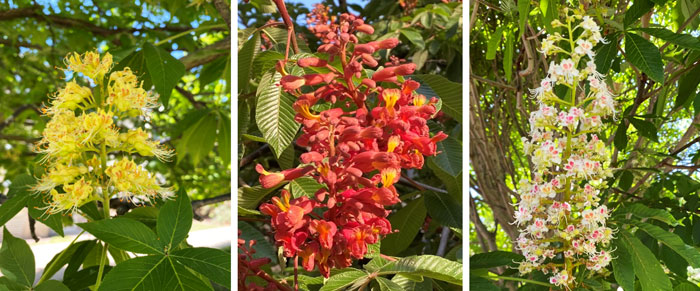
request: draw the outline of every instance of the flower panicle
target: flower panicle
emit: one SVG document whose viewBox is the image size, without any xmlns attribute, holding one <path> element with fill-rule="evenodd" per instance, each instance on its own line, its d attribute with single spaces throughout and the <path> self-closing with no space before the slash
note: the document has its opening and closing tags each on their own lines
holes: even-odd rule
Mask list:
<svg viewBox="0 0 700 291">
<path fill-rule="evenodd" d="M 604 42 L 598 26 L 592 18 L 583 14 L 582 10 L 565 9 L 566 24 L 556 20 L 551 23 L 555 27 L 562 27 L 570 33 L 578 32 L 577 37 L 553 33 L 543 41 L 540 52 L 548 56 L 566 55 L 560 62 L 551 61 L 547 76 L 541 82 L 539 87 L 530 91 L 539 104 L 539 108 L 530 115 L 530 138 L 523 138 L 523 151 L 532 159 L 534 177 L 521 180 L 518 187 L 521 200 L 517 203 L 513 223 L 522 230 L 515 246 L 526 258 L 517 266 L 522 275 L 538 269 L 547 275 L 551 284 L 571 290 L 576 284 L 576 266 L 583 266 L 592 272 L 604 272 L 612 257 L 609 245 L 615 231 L 605 225 L 610 211 L 600 203 L 600 190 L 605 187 L 604 179 L 613 175 L 608 167 L 610 154 L 603 141 L 598 138 L 597 132 L 602 130 L 603 119 L 616 113 L 616 104 L 602 74 L 597 71 L 595 64 L 595 53 L 592 49 L 597 43 Z M 555 94 L 553 89 L 557 84 L 569 87 L 570 94 L 564 97 Z M 580 82 L 587 82 L 591 90 L 582 97 L 576 94 L 576 89 L 582 87 Z"/>
</svg>

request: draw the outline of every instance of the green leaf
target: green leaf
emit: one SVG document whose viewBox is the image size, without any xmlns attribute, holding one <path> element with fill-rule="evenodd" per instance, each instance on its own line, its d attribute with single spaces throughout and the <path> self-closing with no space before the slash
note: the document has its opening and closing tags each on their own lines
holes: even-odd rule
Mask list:
<svg viewBox="0 0 700 291">
<path fill-rule="evenodd" d="M 674 108 L 678 108 L 684 106 L 688 101 L 690 97 L 696 95 L 697 88 L 700 83 L 700 66 L 696 66 L 691 70 L 680 78 L 678 85 L 678 95 L 677 95 Z M 694 106 L 698 106 L 696 103 Z"/>
<path fill-rule="evenodd" d="M 378 275 L 395 274 L 400 274 L 417 275 L 431 278 L 462 286 L 463 265 L 457 262 L 451 261 L 438 256 L 428 255 L 421 255 L 419 256 L 412 256 L 399 259 L 398 261 L 392 262 L 386 265 L 379 271 Z"/>
<path fill-rule="evenodd" d="M 58 281 L 52 280 L 48 280 L 40 284 L 33 289 L 33 290 L 38 291 L 70 291 L 70 290 L 67 286 L 62 283 Z"/>
<path fill-rule="evenodd" d="M 444 113 L 453 118 L 458 122 L 462 122 L 462 84 L 450 81 L 442 76 L 436 75 L 412 75 L 421 85 L 416 91 L 417 93 L 425 95 L 428 98 L 437 97 L 443 101 L 442 109 Z"/>
<path fill-rule="evenodd" d="M 649 34 L 655 37 L 676 45 L 680 47 L 685 48 L 691 49 L 700 50 L 700 40 L 693 36 L 688 34 L 684 34 L 676 33 L 670 30 L 663 28 L 637 28 L 633 30 L 641 31 Z"/>
<path fill-rule="evenodd" d="M 462 211 L 461 204 L 454 199 L 450 194 L 439 194 L 429 191 L 425 192 L 423 192 L 425 196 L 424 202 L 428 213 L 431 217 L 444 226 L 462 228 Z"/>
<path fill-rule="evenodd" d="M 645 232 L 655 239 L 669 248 L 685 259 L 692 267 L 696 268 L 700 267 L 700 251 L 684 243 L 682 239 L 677 235 L 652 224 L 630 220 L 627 222 L 636 226 L 641 230 Z"/>
<path fill-rule="evenodd" d="M 697 286 L 686 282 L 684 282 L 674 287 L 673 291 L 700 291 L 700 287 Z"/>
<path fill-rule="evenodd" d="M 377 277 L 376 280 L 380 287 L 380 290 L 385 291 L 401 291 L 406 290 L 396 283 L 390 280 L 383 277 Z"/>
<path fill-rule="evenodd" d="M 295 98 L 289 94 L 283 93 L 282 88 L 278 85 L 282 75 L 275 71 L 271 71 L 264 74 L 261 80 L 256 94 L 257 98 L 257 103 L 255 117 L 258 127 L 262 133 L 266 141 L 275 152 L 276 157 L 279 157 L 282 153 L 292 142 L 300 125 L 294 120 L 295 112 L 292 107 Z"/>
<path fill-rule="evenodd" d="M 131 210 L 122 216 L 123 217 L 133 219 L 138 221 L 142 223 L 151 228 L 155 229 L 157 223 L 157 219 L 159 211 L 159 209 L 154 207 L 139 207 Z"/>
<path fill-rule="evenodd" d="M 26 174 L 17 176 L 13 179 L 7 196 L 10 198 L 0 205 L 0 227 L 6 223 L 24 208 L 31 196 L 27 188 L 34 183 L 36 182 L 32 177 Z"/>
<path fill-rule="evenodd" d="M 123 250 L 137 253 L 154 254 L 158 254 L 163 253 L 160 243 L 155 233 L 144 224 L 128 218 L 118 217 L 120 218 L 102 220 L 85 223 L 78 223 L 79 226 L 97 238 L 113 246 Z"/>
<path fill-rule="evenodd" d="M 618 238 L 612 242 L 617 250 L 613 253 L 616 259 L 611 260 L 615 279 L 621 287 L 625 290 L 634 290 L 633 285 L 634 287 L 635 277 L 634 270 L 630 254 L 625 247 L 623 243 L 622 244 Z"/>
<path fill-rule="evenodd" d="M 295 156 L 295 151 L 294 146 L 295 145 L 291 144 L 285 148 L 282 152 L 277 159 L 278 165 L 279 163 L 280 168 L 284 169 L 288 169 L 293 167 Z"/>
<path fill-rule="evenodd" d="M 506 41 L 504 54 L 503 61 L 503 67 L 505 76 L 508 82 L 511 82 L 513 78 L 512 74 L 513 66 L 513 61 L 515 45 L 514 43 L 515 39 L 515 32 L 509 29 L 506 36 Z"/>
<path fill-rule="evenodd" d="M 310 198 L 314 197 L 316 192 L 324 186 L 320 184 L 317 181 L 310 177 L 305 177 L 296 178 L 290 182 L 291 193 L 294 198 L 298 198 L 302 196 L 306 196 Z"/>
<path fill-rule="evenodd" d="M 217 143 L 218 151 L 219 155 L 223 161 L 225 166 L 228 166 L 231 162 L 231 121 L 229 117 L 225 115 L 222 111 L 220 114 L 218 130 Z"/>
<path fill-rule="evenodd" d="M 218 249 L 206 248 L 187 248 L 171 253 L 170 257 L 176 260 L 183 265 L 187 266 L 193 270 L 202 274 L 213 281 L 226 287 L 231 289 L 231 254 Z"/>
<path fill-rule="evenodd" d="M 521 36 L 524 32 L 525 22 L 526 24 L 527 20 L 530 10 L 530 1 L 528 0 L 519 0 L 517 4 L 518 5 L 519 27 L 519 31 Z"/>
<path fill-rule="evenodd" d="M 255 33 L 252 37 L 245 42 L 238 52 L 238 92 L 247 92 L 250 86 L 251 73 L 253 72 L 253 61 L 260 50 L 260 37 L 259 33 Z"/>
<path fill-rule="evenodd" d="M 226 70 L 227 66 L 230 62 L 230 56 L 222 56 L 211 62 L 203 66 L 200 72 L 199 78 L 200 88 L 205 88 L 203 87 L 211 83 L 220 79 L 225 78 L 224 74 Z M 226 80 L 228 83 L 228 79 L 223 79 Z"/>
<path fill-rule="evenodd" d="M 262 215 L 262 213 L 260 211 L 254 210 L 249 209 L 238 206 L 237 208 L 238 212 L 238 216 L 251 216 Z"/>
<path fill-rule="evenodd" d="M 441 153 L 434 157 L 436 163 L 440 168 L 453 177 L 459 176 L 462 172 L 462 150 L 463 148 L 461 142 L 454 138 L 448 136 L 448 138 L 438 143 L 437 144 L 437 151 Z"/>
<path fill-rule="evenodd" d="M 615 133 L 614 142 L 615 147 L 619 150 L 623 152 L 626 147 L 628 138 L 627 137 L 627 132 L 628 126 L 624 124 L 626 123 L 622 120 L 620 126 L 619 124 Z"/>
<path fill-rule="evenodd" d="M 406 276 L 400 274 L 396 274 L 391 280 L 392 281 L 400 286 L 402 290 L 425 291 L 433 291 L 433 287 L 432 280 L 428 279 L 425 279 L 420 282 L 415 281 L 410 279 Z M 471 289 L 474 290 L 481 290 L 479 289 Z"/>
<path fill-rule="evenodd" d="M 521 255 L 516 253 L 503 251 L 494 251 L 492 252 L 482 253 L 476 254 L 470 257 L 469 261 L 469 265 L 470 269 L 477 269 L 490 268 L 507 265 L 511 265 L 516 264 L 513 262 L 518 262 L 524 260 L 524 257 Z"/>
<path fill-rule="evenodd" d="M 551 23 L 554 19 L 559 19 L 558 12 L 558 6 L 559 2 L 555 0 L 542 0 L 539 7 L 542 14 L 544 25 L 547 32 L 551 33 L 553 30 Z"/>
<path fill-rule="evenodd" d="M 43 193 L 38 193 L 32 198 L 27 201 L 27 206 L 28 212 L 31 217 L 49 227 L 62 237 L 64 235 L 63 228 L 63 221 L 62 216 L 60 213 L 48 215 L 45 210 L 48 205 L 48 201 L 51 201 L 49 195 L 51 194 Z"/>
<path fill-rule="evenodd" d="M 47 265 L 42 274 L 42 278 L 50 278 L 64 266 L 70 262 L 73 256 L 87 245 L 95 244 L 94 239 L 89 241 L 83 241 L 77 242 L 71 245 L 67 248 L 55 255 L 52 259 Z"/>
<path fill-rule="evenodd" d="M 186 238 L 192 225 L 193 213 L 192 207 L 188 195 L 185 190 L 181 188 L 178 192 L 175 200 L 168 201 L 160 208 L 156 227 L 159 240 L 164 246 L 169 246 L 170 249 L 176 246 Z"/>
<path fill-rule="evenodd" d="M 151 80 L 155 86 L 155 90 L 160 94 L 160 101 L 167 109 L 169 99 L 173 89 L 185 73 L 185 66 L 180 61 L 176 59 L 163 49 L 155 46 L 150 43 L 146 43 L 143 48 L 145 61 Z"/>
<path fill-rule="evenodd" d="M 495 285 L 494 286 L 493 281 L 492 281 L 482 277 L 470 274 L 469 285 L 469 289 L 472 290 L 496 291 L 498 291 L 502 290 Z"/>
<path fill-rule="evenodd" d="M 486 60 L 494 60 L 496 55 L 497 50 L 499 47 L 500 42 L 502 38 L 503 31 L 505 27 L 503 26 L 498 26 L 495 31 L 491 36 L 491 37 L 488 42 L 487 47 Z"/>
<path fill-rule="evenodd" d="M 596 50 L 595 61 L 596 69 L 599 73 L 603 74 L 607 74 L 611 66 L 613 61 L 618 54 L 618 49 L 617 34 L 608 37 L 608 43 L 601 43 Z"/>
<path fill-rule="evenodd" d="M 651 0 L 638 0 L 633 2 L 633 4 L 624 14 L 624 18 L 623 23 L 625 28 L 639 19 L 653 8 L 654 4 Z"/>
<path fill-rule="evenodd" d="M 359 280 L 367 278 L 368 274 L 362 271 L 351 268 L 347 268 L 350 270 L 337 274 L 333 275 L 329 277 L 325 284 L 318 291 L 327 291 L 344 290 L 344 288 L 354 283 Z"/>
<path fill-rule="evenodd" d="M 216 132 L 219 122 L 214 114 L 209 113 L 203 116 L 192 126 L 187 129 L 178 143 L 177 146 L 178 158 L 177 156 L 178 164 L 186 155 L 190 156 L 195 166 L 213 150 L 216 137 Z"/>
<path fill-rule="evenodd" d="M 413 28 L 402 28 L 398 31 L 403 35 L 420 50 L 424 49 L 425 48 L 425 44 L 424 40 L 419 31 Z"/>
<path fill-rule="evenodd" d="M 399 228 L 400 232 L 387 235 L 382 241 L 381 248 L 383 254 L 390 255 L 397 255 L 411 244 L 418 233 L 425 219 L 427 210 L 426 209 L 423 202 L 423 197 L 410 202 L 407 206 L 399 210 L 388 218 L 394 230 Z"/>
<path fill-rule="evenodd" d="M 258 206 L 261 200 L 271 193 L 277 190 L 279 186 L 272 188 L 264 188 L 259 185 L 252 187 L 242 187 L 238 188 L 238 206 L 245 208 L 252 209 L 256 209 Z"/>
<path fill-rule="evenodd" d="M 2 245 L 0 248 L 0 270 L 5 277 L 24 286 L 30 287 L 33 285 L 35 277 L 35 259 L 32 251 L 27 242 L 22 239 L 17 238 L 11 235 L 7 228 L 4 227 Z"/>
<path fill-rule="evenodd" d="M 238 228 L 241 232 L 239 238 L 247 241 L 251 240 L 255 240 L 256 242 L 255 246 L 256 252 L 253 256 L 253 258 L 264 258 L 266 257 L 274 260 L 277 256 L 277 249 L 265 239 L 265 236 L 257 228 L 252 226 L 246 222 L 239 220 L 237 224 Z"/>
<path fill-rule="evenodd" d="M 677 220 L 667 211 L 662 209 L 650 208 L 644 205 L 639 203 L 635 203 L 621 208 L 616 211 L 615 214 L 621 213 L 622 214 L 626 213 L 630 213 L 637 217 L 641 219 L 646 218 L 657 220 L 663 222 L 672 226 L 675 226 L 679 224 Z"/>
<path fill-rule="evenodd" d="M 620 230 L 618 234 L 620 242 L 624 245 L 625 249 L 629 252 L 632 259 L 632 263 L 636 277 L 639 279 L 643 290 L 658 290 L 663 291 L 668 290 L 672 290 L 672 286 L 668 277 L 665 273 L 659 262 L 654 255 L 640 240 L 625 230 Z"/>
<path fill-rule="evenodd" d="M 141 257 L 134 258 L 117 265 L 106 275 L 98 291 L 126 290 L 191 290 L 195 291 L 204 290 L 213 290 L 210 284 L 203 282 L 200 278 L 193 274 L 180 264 L 172 261 L 168 257 L 157 255 Z"/>
<path fill-rule="evenodd" d="M 118 71 L 122 70 L 126 67 L 129 67 L 134 74 L 134 75 L 138 76 L 141 81 L 143 81 L 143 88 L 146 90 L 150 90 L 153 85 L 152 81 L 147 69 L 146 64 L 144 52 L 143 50 L 133 52 L 125 58 L 117 63 L 111 71 Z"/>
<path fill-rule="evenodd" d="M 640 135 L 649 139 L 653 141 L 658 142 L 658 137 L 657 130 L 654 124 L 650 122 L 645 120 L 632 117 L 628 119 L 632 125 L 636 128 Z"/>
<path fill-rule="evenodd" d="M 632 33 L 627 33 L 625 36 L 625 51 L 627 60 L 633 65 L 646 74 L 653 80 L 659 83 L 663 83 L 664 79 L 664 67 L 659 50 L 654 44 L 640 36 Z M 629 11 L 628 13 L 625 15 L 629 15 Z"/>
</svg>

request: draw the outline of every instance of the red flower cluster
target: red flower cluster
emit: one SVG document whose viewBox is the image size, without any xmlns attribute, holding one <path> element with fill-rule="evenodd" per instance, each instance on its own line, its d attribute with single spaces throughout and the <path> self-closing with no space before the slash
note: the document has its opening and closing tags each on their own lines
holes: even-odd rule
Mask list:
<svg viewBox="0 0 700 291">
<path fill-rule="evenodd" d="M 266 291 L 269 290 L 289 290 L 286 286 L 282 285 L 276 280 L 269 276 L 261 267 L 271 262 L 271 258 L 253 258 L 253 256 L 256 252 L 253 247 L 256 243 L 255 239 L 247 242 L 239 237 L 238 242 L 239 253 L 238 258 L 238 290 Z M 255 282 L 246 283 L 246 278 L 249 277 L 259 277 L 267 281 L 268 283 L 265 287 L 259 286 Z M 239 236 L 241 235 L 241 231 L 239 229 Z"/>
<path fill-rule="evenodd" d="M 317 266 L 323 276 L 328 277 L 331 268 L 344 268 L 350 266 L 353 258 L 360 259 L 366 254 L 368 245 L 376 243 L 380 237 L 392 232 L 390 223 L 386 218 L 389 213 L 384 207 L 400 202 L 394 184 L 399 180 L 402 169 L 422 168 L 425 155 L 437 155 L 436 143 L 448 137 L 441 132 L 431 137 L 426 122 L 436 114 L 436 99 L 426 100 L 425 96 L 414 93 L 420 84 L 414 80 L 398 81 L 415 70 L 415 64 L 399 64 L 378 70 L 371 77 L 363 74 L 363 66 L 375 67 L 379 64 L 372 54 L 381 49 L 391 49 L 399 43 L 397 38 L 359 44 L 355 32 L 371 34 L 374 29 L 352 14 L 342 14 L 337 24 L 314 26 L 324 41 L 317 51 L 329 54 L 329 60 L 314 58 L 304 58 L 297 61 L 297 66 L 324 68 L 329 72 L 300 76 L 284 75 L 280 83 L 281 87 L 298 98 L 294 105 L 297 121 L 303 124 L 303 133 L 296 142 L 309 150 L 300 157 L 302 167 L 275 173 L 266 172 L 259 164 L 257 168 L 262 186 L 269 188 L 305 175 L 313 178 L 324 186 L 314 196 L 292 199 L 286 190 L 282 190 L 281 198 L 273 197 L 272 202 L 261 205 L 260 210 L 271 217 L 276 242 L 283 247 L 285 257 L 301 256 L 303 267 L 310 271 Z M 310 109 L 322 100 L 338 107 L 315 113 Z M 376 85 L 379 81 L 393 83 L 399 88 L 385 88 Z M 302 86 L 318 86 L 317 90 L 303 94 Z M 342 72 L 328 63 L 340 58 Z M 378 104 L 370 109 L 368 103 Z"/>
</svg>

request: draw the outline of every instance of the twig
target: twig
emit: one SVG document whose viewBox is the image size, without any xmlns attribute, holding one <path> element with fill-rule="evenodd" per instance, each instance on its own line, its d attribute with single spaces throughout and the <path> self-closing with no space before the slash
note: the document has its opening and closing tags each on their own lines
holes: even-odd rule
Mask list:
<svg viewBox="0 0 700 291">
<path fill-rule="evenodd" d="M 224 0 L 214 0 L 213 4 L 226 23 L 230 31 L 231 27 L 231 21 L 230 17 L 231 13 L 229 6 Z"/>
<path fill-rule="evenodd" d="M 260 156 L 267 150 L 269 149 L 269 144 L 265 144 L 250 154 L 240 159 L 239 168 L 243 168 L 244 167 L 253 161 Z"/>
<path fill-rule="evenodd" d="M 429 190 L 440 193 L 444 194 L 448 194 L 448 191 L 416 181 L 409 178 L 404 175 L 403 174 L 399 181 L 410 185 L 415 187 L 416 188 L 421 191 Z"/>
<path fill-rule="evenodd" d="M 206 105 L 202 102 L 196 101 L 195 98 L 194 94 L 190 92 L 179 86 L 176 86 L 175 89 L 182 95 L 197 109 L 201 109 L 201 108 Z"/>
<path fill-rule="evenodd" d="M 447 243 L 450 236 L 450 228 L 443 225 L 442 229 L 441 236 L 438 248 L 436 255 L 442 257 L 445 255 Z"/>
<path fill-rule="evenodd" d="M 289 15 L 283 0 L 273 0 L 279 11 L 287 28 L 288 32 L 288 37 L 291 41 L 292 47 L 296 55 L 300 52 L 294 32 L 294 24 Z M 289 48 L 289 41 L 286 47 Z"/>
<path fill-rule="evenodd" d="M 30 233 L 35 242 L 37 242 L 40 240 L 36 234 L 35 228 L 36 220 L 31 217 L 32 216 L 28 214 L 29 224 Z"/>
</svg>

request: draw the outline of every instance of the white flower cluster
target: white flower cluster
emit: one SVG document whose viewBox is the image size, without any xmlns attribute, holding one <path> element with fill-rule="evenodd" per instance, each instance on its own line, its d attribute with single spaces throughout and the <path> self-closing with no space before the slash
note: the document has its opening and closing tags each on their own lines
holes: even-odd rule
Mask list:
<svg viewBox="0 0 700 291">
<path fill-rule="evenodd" d="M 583 11 L 573 11 L 566 9 L 567 24 L 556 21 L 552 23 L 554 27 L 562 27 L 571 34 L 579 33 L 577 38 L 556 33 L 549 36 L 542 43 L 542 53 L 553 56 L 564 55 L 564 59 L 559 63 L 551 62 L 546 79 L 541 80 L 540 87 L 530 91 L 540 104 L 538 110 L 530 113 L 530 139 L 523 138 L 524 150 L 531 158 L 534 176 L 531 181 L 521 180 L 519 186 L 520 201 L 516 204 L 515 223 L 522 229 L 516 246 L 526 258 L 519 266 L 519 271 L 523 274 L 538 270 L 550 275 L 550 283 L 562 287 L 569 288 L 573 287 L 576 267 L 583 266 L 592 271 L 602 271 L 611 261 L 610 251 L 605 249 L 612 238 L 613 230 L 605 226 L 609 213 L 607 207 L 599 203 L 599 194 L 605 178 L 612 176 L 612 171 L 605 167 L 609 162 L 609 152 L 596 134 L 602 128 L 602 119 L 615 114 L 614 98 L 603 79 L 603 75 L 596 71 L 593 47 L 603 40 L 598 26 L 591 17 L 582 15 Z M 565 96 L 558 96 L 554 89 L 557 84 L 569 88 Z"/>
</svg>

